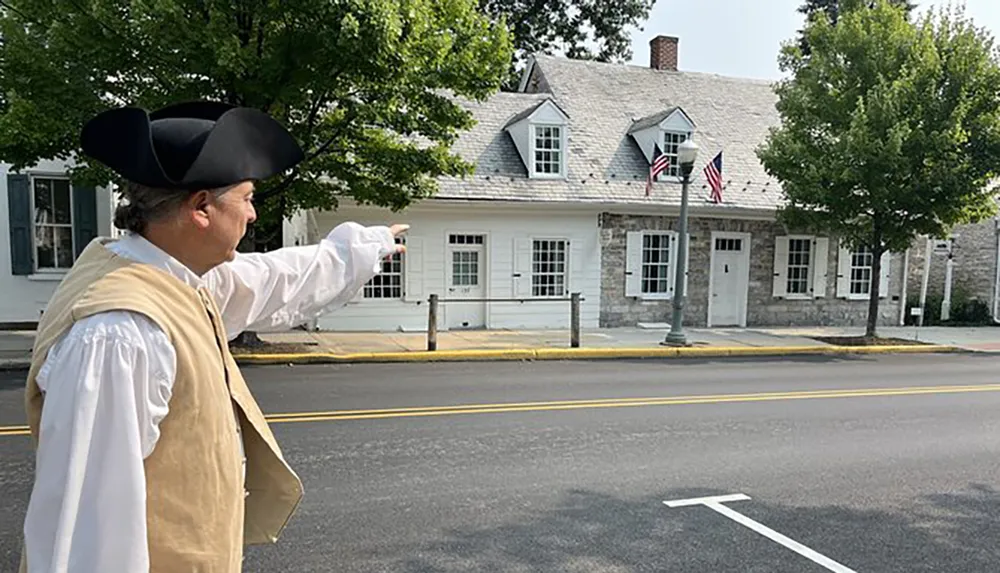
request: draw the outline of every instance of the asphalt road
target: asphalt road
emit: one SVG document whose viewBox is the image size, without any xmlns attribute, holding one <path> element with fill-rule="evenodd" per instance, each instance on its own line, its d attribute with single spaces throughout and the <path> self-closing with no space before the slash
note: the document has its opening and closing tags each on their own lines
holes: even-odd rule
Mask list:
<svg viewBox="0 0 1000 573">
<path fill-rule="evenodd" d="M 354 571 L 767 572 L 996 572 L 1000 565 L 1000 384 L 995 356 L 911 356 L 694 361 L 655 361 L 246 368 L 245 373 L 267 413 L 325 412 L 311 419 L 276 418 L 274 430 L 306 486 L 307 498 L 278 545 L 249 550 L 245 571 Z M 0 437 L 0 572 L 13 569 L 30 481 L 31 456 L 27 437 Z M 0 427 L 23 423 L 18 378 L 0 373 Z M 669 508 L 663 501 L 731 494 L 750 497 L 723 505 L 738 513 L 728 516 L 702 505 Z M 808 558 L 761 534 L 759 523 L 815 552 Z"/>
</svg>

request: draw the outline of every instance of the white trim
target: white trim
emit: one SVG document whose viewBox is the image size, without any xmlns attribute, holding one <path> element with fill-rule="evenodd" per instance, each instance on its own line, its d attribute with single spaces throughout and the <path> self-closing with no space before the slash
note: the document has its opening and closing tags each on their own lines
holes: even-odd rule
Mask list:
<svg viewBox="0 0 1000 573">
<path fill-rule="evenodd" d="M 714 283 L 714 263 L 716 251 L 716 238 L 723 238 L 741 239 L 743 247 L 740 252 L 743 264 L 743 270 L 740 278 L 741 290 L 739 327 L 743 328 L 747 327 L 749 281 L 751 259 L 752 233 L 740 232 L 712 231 L 710 239 L 710 256 L 707 313 L 706 323 L 707 327 L 712 327 L 712 295 Z"/>
<path fill-rule="evenodd" d="M 58 249 L 53 242 L 53 257 L 54 267 L 39 268 L 39 255 L 38 257 L 36 199 L 35 186 L 36 180 L 66 181 L 69 193 L 69 215 L 70 221 L 69 225 L 52 223 L 42 225 L 57 228 L 69 228 L 71 236 L 71 250 L 73 264 L 77 257 L 76 252 L 77 246 L 75 212 L 75 190 L 70 177 L 64 173 L 57 175 L 39 171 L 28 171 L 29 206 L 31 215 L 30 226 L 30 235 L 33 277 L 41 275 L 57 275 L 61 277 L 68 273 L 71 268 L 58 266 Z M 55 216 L 55 207 L 53 202 L 51 215 Z M 30 280 L 53 280 L 36 278 Z M 53 241 L 55 241 L 55 233 L 53 233 Z"/>
<path fill-rule="evenodd" d="M 553 299 L 568 298 L 572 291 L 572 266 L 571 268 L 573 242 L 569 236 L 547 235 L 529 235 L 528 239 L 530 243 L 529 248 L 532 257 L 532 261 L 528 264 L 532 267 L 528 271 L 528 290 L 530 291 L 527 298 L 542 300 Z M 534 275 L 533 262 L 534 256 L 534 241 L 564 241 L 566 245 L 565 251 L 564 292 L 562 295 L 545 296 L 534 295 L 533 279 Z"/>
<path fill-rule="evenodd" d="M 809 261 L 808 284 L 809 292 L 805 293 L 796 293 L 788 294 L 786 285 L 785 295 L 781 298 L 785 300 L 813 300 L 814 296 L 812 293 L 814 275 L 815 275 L 817 262 L 816 257 L 815 240 L 819 237 L 815 235 L 795 234 L 784 235 L 789 241 L 789 245 L 792 240 L 804 240 L 810 243 Z M 785 269 L 787 282 L 787 272 L 788 264 L 787 260 L 783 262 Z M 827 264 L 825 260 L 823 264 Z"/>
<path fill-rule="evenodd" d="M 529 168 L 529 179 L 542 180 L 559 180 L 566 179 L 567 175 L 567 137 L 568 127 L 566 123 L 539 122 L 531 121 L 529 124 L 529 139 L 528 144 Z M 536 132 L 538 128 L 559 128 L 559 148 L 558 152 L 559 158 L 559 171 L 556 173 L 541 173 L 536 171 L 536 143 L 537 139 Z"/>
</svg>

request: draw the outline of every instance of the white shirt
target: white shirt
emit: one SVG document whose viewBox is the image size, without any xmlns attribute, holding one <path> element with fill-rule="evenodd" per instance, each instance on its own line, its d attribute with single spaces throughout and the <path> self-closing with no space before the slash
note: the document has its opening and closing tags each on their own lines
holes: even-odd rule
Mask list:
<svg viewBox="0 0 1000 573">
<path fill-rule="evenodd" d="M 177 356 L 165 333 L 145 316 L 129 312 L 106 312 L 79 321 L 52 348 L 36 379 L 46 398 L 40 423 L 43 439 L 36 453 L 36 475 L 24 526 L 25 544 L 30 573 L 138 573 L 148 571 L 144 461 L 153 451 L 159 437 L 158 423 L 167 415 Z M 270 253 L 237 254 L 236 258 L 200 277 L 139 235 L 129 235 L 107 246 L 119 256 L 158 267 L 194 287 L 204 286 L 215 296 L 230 341 L 245 330 L 260 332 L 287 330 L 347 302 L 381 269 L 381 259 L 394 251 L 394 239 L 388 227 L 366 227 L 346 222 L 336 228 L 317 245 L 284 248 Z"/>
</svg>

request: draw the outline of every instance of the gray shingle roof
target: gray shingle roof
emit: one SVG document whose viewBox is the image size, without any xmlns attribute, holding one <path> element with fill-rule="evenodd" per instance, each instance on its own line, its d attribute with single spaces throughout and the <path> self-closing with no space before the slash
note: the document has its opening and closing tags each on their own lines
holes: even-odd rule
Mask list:
<svg viewBox="0 0 1000 573">
<path fill-rule="evenodd" d="M 701 148 L 692 178 L 691 204 L 721 210 L 732 208 L 772 210 L 782 203 L 781 184 L 767 175 L 755 154 L 755 148 L 764 141 L 769 127 L 779 124 L 771 82 L 698 73 L 661 71 L 632 65 L 607 64 L 541 56 L 534 63 L 550 93 L 500 93 L 483 103 L 463 103 L 474 115 L 479 124 L 458 140 L 454 151 L 478 165 L 475 176 L 462 180 L 442 179 L 438 199 L 546 201 L 617 204 L 680 204 L 680 183 L 657 182 L 652 197 L 646 197 L 644 191 L 649 164 L 629 134 L 638 120 L 654 118 L 676 107 L 682 108 L 696 125 L 694 138 Z M 569 116 L 568 181 L 530 180 L 511 137 L 502 129 L 512 118 L 532 109 L 550 96 Z M 724 204 L 716 207 L 708 201 L 709 192 L 702 169 L 720 150 L 724 152 Z"/>
</svg>

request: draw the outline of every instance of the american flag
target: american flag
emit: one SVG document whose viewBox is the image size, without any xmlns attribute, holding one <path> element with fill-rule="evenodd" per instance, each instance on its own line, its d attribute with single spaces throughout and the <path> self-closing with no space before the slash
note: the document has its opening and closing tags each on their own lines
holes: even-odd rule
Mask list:
<svg viewBox="0 0 1000 573">
<path fill-rule="evenodd" d="M 658 145 L 654 145 L 654 160 L 650 167 L 649 174 L 647 181 L 645 192 L 647 197 L 651 195 L 652 187 L 654 180 L 657 176 L 668 168 L 670 164 L 668 156 L 665 153 L 661 152 Z"/>
<path fill-rule="evenodd" d="M 716 203 L 722 203 L 722 151 L 705 167 L 704 172 L 711 188 L 711 199 Z"/>
</svg>

